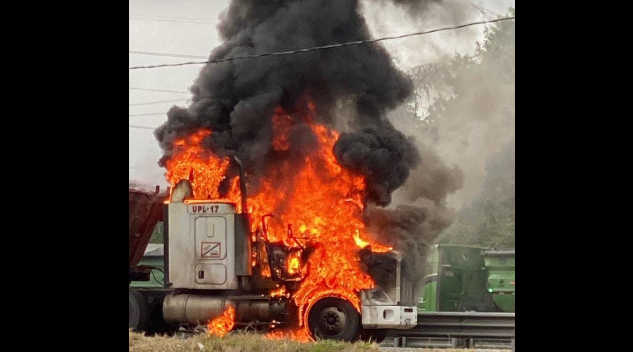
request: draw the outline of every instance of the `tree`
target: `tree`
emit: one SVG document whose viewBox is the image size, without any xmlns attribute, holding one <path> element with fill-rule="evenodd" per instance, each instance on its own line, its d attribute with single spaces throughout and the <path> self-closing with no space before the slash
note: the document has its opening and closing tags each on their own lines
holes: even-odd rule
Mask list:
<svg viewBox="0 0 633 352">
<path fill-rule="evenodd" d="M 465 244 L 496 248 L 507 248 L 515 246 L 515 142 L 514 139 L 502 152 L 490 160 L 487 168 L 488 174 L 484 187 L 479 197 L 468 207 L 460 211 L 457 221 L 445 232 L 441 239 L 441 243 Z"/>
<path fill-rule="evenodd" d="M 423 140 L 441 150 L 451 150 L 453 155 L 486 156 L 486 177 L 481 191 L 471 203 L 458 211 L 456 222 L 440 236 L 440 243 L 466 244 L 500 248 L 515 246 L 515 139 L 514 135 L 515 117 L 515 21 L 501 21 L 485 30 L 485 39 L 473 56 L 455 55 L 451 62 L 431 65 L 420 65 L 411 72 L 416 89 L 412 102 L 408 105 L 409 115 L 417 115 L 412 118 L 417 120 L 414 125 Z M 490 149 L 498 152 L 489 154 L 478 149 L 480 140 L 486 138 L 495 139 L 496 145 Z M 428 101 L 428 107 L 420 114 L 420 101 Z M 473 129 L 485 130 L 483 137 L 472 133 Z M 510 8 L 510 15 L 515 16 L 515 10 Z M 494 129 L 496 133 L 487 132 Z"/>
</svg>

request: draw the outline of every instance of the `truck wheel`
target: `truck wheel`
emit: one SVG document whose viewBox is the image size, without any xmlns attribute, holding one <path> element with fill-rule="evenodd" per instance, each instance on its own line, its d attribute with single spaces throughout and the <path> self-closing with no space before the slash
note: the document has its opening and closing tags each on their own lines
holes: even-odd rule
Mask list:
<svg viewBox="0 0 633 352">
<path fill-rule="evenodd" d="M 382 343 L 385 339 L 387 335 L 387 330 L 372 329 L 368 329 L 366 330 L 362 330 L 360 335 L 360 339 L 364 341 L 368 341 L 378 343 L 378 344 Z"/>
<path fill-rule="evenodd" d="M 317 302 L 310 310 L 308 318 L 308 327 L 314 338 L 328 340 L 354 341 L 358 334 L 359 329 L 360 317 L 355 308 L 346 300 L 335 298 L 326 298 Z"/>
<path fill-rule="evenodd" d="M 148 305 L 144 297 L 140 292 L 133 290 L 129 290 L 129 329 L 137 331 L 142 331 L 146 330 L 149 318 L 149 310 Z"/>
</svg>

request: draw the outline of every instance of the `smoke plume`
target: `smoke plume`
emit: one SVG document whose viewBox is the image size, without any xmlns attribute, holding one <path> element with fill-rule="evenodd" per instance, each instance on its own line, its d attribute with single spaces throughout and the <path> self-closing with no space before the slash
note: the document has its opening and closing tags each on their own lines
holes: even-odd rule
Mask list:
<svg viewBox="0 0 633 352">
<path fill-rule="evenodd" d="M 337 100 L 352 99 L 356 108 L 352 121 L 352 131 L 345 134 L 335 148 L 337 157 L 345 165 L 356 171 L 369 173 L 371 200 L 379 204 L 388 204 L 391 192 L 404 183 L 411 168 L 417 165 L 418 160 L 414 145 L 393 127 L 385 115 L 400 104 L 412 93 L 412 83 L 406 74 L 396 69 L 387 51 L 377 43 L 277 57 L 237 61 L 206 65 L 192 88 L 193 102 L 188 108 L 174 107 L 168 113 L 168 121 L 156 130 L 155 134 L 165 153 L 160 165 L 170 158 L 174 141 L 201 127 L 209 128 L 214 132 L 204 142 L 206 146 L 222 156 L 234 152 L 244 163 L 249 174 L 254 176 L 265 173 L 279 157 L 271 147 L 272 125 L 271 118 L 277 106 L 292 113 L 305 107 L 305 97 L 309 96 L 316 104 L 317 121 L 332 124 L 337 117 L 333 114 Z M 209 59 L 218 59 L 370 39 L 368 28 L 359 10 L 358 0 L 283 0 L 258 1 L 248 0 L 233 0 L 219 29 L 224 44 L 214 50 Z M 309 129 L 296 128 L 289 138 L 295 140 L 310 140 Z M 289 153 L 298 155 L 306 152 L 305 148 L 299 147 Z M 388 158 L 391 168 L 384 168 Z"/>
<path fill-rule="evenodd" d="M 381 243 L 389 245 L 403 254 L 403 260 L 407 261 L 407 266 L 412 269 L 407 272 L 408 278 L 417 286 L 422 278 L 424 259 L 431 245 L 435 243 L 440 234 L 452 224 L 455 218 L 455 213 L 452 208 L 447 206 L 447 198 L 462 187 L 463 175 L 459 167 L 446 165 L 433 149 L 421 142 L 417 141 L 417 146 L 422 162 L 418 168 L 413 170 L 404 186 L 394 193 L 392 206 L 388 209 L 371 206 L 365 211 L 365 221 L 369 233 Z"/>
</svg>

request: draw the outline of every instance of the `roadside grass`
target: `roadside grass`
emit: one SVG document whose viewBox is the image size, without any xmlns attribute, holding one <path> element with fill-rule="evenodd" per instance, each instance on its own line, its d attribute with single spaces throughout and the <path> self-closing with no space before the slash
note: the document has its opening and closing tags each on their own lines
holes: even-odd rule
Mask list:
<svg viewBox="0 0 633 352">
<path fill-rule="evenodd" d="M 321 341 L 314 343 L 302 343 L 289 340 L 269 340 L 260 334 L 250 333 L 234 332 L 223 338 L 209 337 L 204 334 L 197 334 L 185 339 L 177 337 L 149 336 L 129 331 L 129 352 L 197 352 L 206 351 L 229 352 L 267 352 L 271 351 L 280 352 L 371 352 L 378 351 L 378 345 L 370 343 L 349 343 L 330 341 Z"/>
<path fill-rule="evenodd" d="M 142 334 L 129 331 L 129 352 L 366 352 L 395 351 L 403 352 L 415 350 L 417 352 L 483 352 L 491 350 L 453 349 L 437 349 L 379 348 L 379 344 L 363 342 L 351 343 L 328 341 L 320 341 L 312 343 L 302 343 L 290 340 L 268 340 L 261 334 L 250 332 L 243 332 L 235 331 L 223 338 L 209 337 L 205 334 L 195 334 L 187 338 L 159 336 L 146 336 Z M 496 352 L 508 351 L 510 350 L 492 350 Z"/>
</svg>

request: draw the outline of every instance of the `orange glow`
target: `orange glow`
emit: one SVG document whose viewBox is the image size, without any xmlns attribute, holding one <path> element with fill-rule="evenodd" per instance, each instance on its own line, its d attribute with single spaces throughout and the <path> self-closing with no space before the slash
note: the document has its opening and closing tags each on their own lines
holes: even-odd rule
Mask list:
<svg viewBox="0 0 633 352">
<path fill-rule="evenodd" d="M 211 336 L 224 337 L 233 329 L 235 321 L 235 310 L 233 306 L 229 306 L 223 313 L 223 314 L 217 317 L 208 323 L 208 335 Z"/>
<path fill-rule="evenodd" d="M 394 248 L 392 247 L 384 246 L 377 244 L 373 244 L 373 245 L 368 242 L 365 241 L 360 238 L 360 233 L 357 232 L 354 236 L 354 238 L 356 245 L 360 248 L 364 248 L 368 246 L 371 246 L 372 252 L 381 253 L 387 252 L 392 250 Z"/>
<path fill-rule="evenodd" d="M 286 288 L 282 286 L 282 287 L 276 290 L 271 291 L 270 294 L 273 298 L 285 296 L 287 295 L 286 290 Z"/>
<path fill-rule="evenodd" d="M 202 146 L 202 143 L 206 137 L 210 136 L 212 132 L 206 129 L 200 129 L 189 137 L 177 140 L 174 144 L 174 154 L 166 163 L 167 172 L 166 177 L 173 189 L 178 182 L 184 179 L 191 181 L 193 195 L 196 200 L 206 200 L 223 201 L 231 203 L 239 204 L 239 179 L 235 178 L 231 183 L 228 199 L 221 199 L 218 188 L 220 184 L 224 179 L 229 165 L 229 158 L 220 158 L 210 151 Z"/>
<path fill-rule="evenodd" d="M 300 252 L 295 252 L 290 254 L 287 261 L 287 269 L 289 274 L 293 275 L 299 273 L 300 273 L 300 257 L 299 259 Z"/>
<path fill-rule="evenodd" d="M 264 215 L 274 213 L 275 217 L 266 219 L 267 230 L 264 237 L 269 243 L 279 243 L 291 248 L 312 247 L 314 250 L 304 263 L 299 256 L 302 251 L 291 252 L 285 264 L 290 275 L 300 274 L 302 278 L 297 289 L 290 292 L 280 289 L 270 293 L 274 296 L 288 294 L 298 308 L 300 329 L 269 333 L 268 338 L 288 338 L 299 340 L 310 337 L 305 323 L 310 307 L 318 300 L 325 297 L 337 297 L 349 300 L 356 309 L 360 311 L 359 290 L 372 288 L 374 283 L 371 277 L 361 269 L 358 251 L 368 245 L 376 252 L 389 251 L 389 247 L 363 240 L 368 238 L 362 218 L 367 193 L 364 177 L 340 167 L 333 152 L 333 148 L 340 134 L 324 125 L 314 122 L 316 111 L 314 103 L 310 102 L 306 113 L 302 116 L 291 115 L 278 108 L 272 117 L 273 127 L 271 145 L 273 152 L 283 154 L 292 150 L 290 128 L 301 122 L 313 131 L 317 147 L 299 163 L 288 158 L 278 158 L 274 168 L 270 168 L 261 178 L 256 189 L 249 189 L 248 205 L 253 233 L 261 228 L 261 220 Z M 173 186 L 183 179 L 193 179 L 192 186 L 195 200 L 220 199 L 218 187 L 224 178 L 229 165 L 228 158 L 220 158 L 199 144 L 212 132 L 208 130 L 200 130 L 188 138 L 177 141 L 172 159 L 167 162 L 167 178 Z M 232 181 L 225 201 L 240 205 L 239 180 L 236 176 Z M 260 276 L 271 277 L 271 271 L 264 256 L 258 256 L 263 258 L 260 264 Z"/>
<path fill-rule="evenodd" d="M 277 151 L 288 151 L 290 145 L 288 141 L 288 130 L 292 125 L 292 117 L 283 113 L 283 110 L 279 108 L 276 109 L 277 113 L 273 117 L 273 133 L 274 137 L 271 143 L 272 147 Z"/>
<path fill-rule="evenodd" d="M 270 332 L 265 335 L 267 339 L 272 340 L 283 340 L 288 339 L 300 342 L 306 343 L 314 341 L 310 335 L 306 330 L 300 329 L 302 330 L 290 329 L 286 329 L 280 330 Z"/>
</svg>

